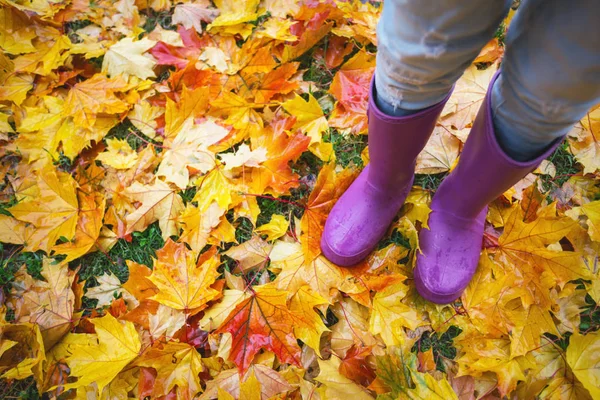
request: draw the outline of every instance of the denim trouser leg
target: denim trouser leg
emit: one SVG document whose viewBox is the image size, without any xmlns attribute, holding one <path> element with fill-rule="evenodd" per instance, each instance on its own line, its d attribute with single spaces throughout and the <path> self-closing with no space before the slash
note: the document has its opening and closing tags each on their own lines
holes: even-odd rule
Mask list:
<svg viewBox="0 0 600 400">
<path fill-rule="evenodd" d="M 506 52 L 502 65 L 502 73 L 494 86 L 492 94 L 492 106 L 495 126 L 502 146 L 511 156 L 522 161 L 540 154 L 554 140 L 567 134 L 573 125 L 582 118 L 588 110 L 600 101 L 600 0 L 576 0 L 572 2 L 561 0 L 525 0 L 516 14 L 506 35 Z"/>
<path fill-rule="evenodd" d="M 481 49 L 493 36 L 497 28 L 507 13 L 510 6 L 511 0 L 386 0 L 377 30 L 378 36 L 378 46 L 376 76 L 376 87 L 378 98 L 395 107 L 407 110 L 419 110 L 437 103 L 444 98 L 452 86 L 476 57 Z"/>
<path fill-rule="evenodd" d="M 497 136 L 503 148 L 514 158 L 522 160 L 534 157 L 557 138 L 565 135 L 572 125 L 584 116 L 588 109 L 600 100 L 600 4 L 599 0 L 577 0 L 571 3 L 560 0 L 524 0 L 510 26 L 506 39 L 507 50 L 502 66 L 502 76 L 497 80 L 492 92 L 492 105 Z M 379 46 L 377 58 L 376 85 L 378 100 L 385 104 L 384 111 L 393 113 L 396 109 L 407 110 L 418 110 L 439 102 L 494 33 L 508 9 L 511 1 L 497 0 L 444 0 L 387 0 L 378 27 Z"/>
</svg>

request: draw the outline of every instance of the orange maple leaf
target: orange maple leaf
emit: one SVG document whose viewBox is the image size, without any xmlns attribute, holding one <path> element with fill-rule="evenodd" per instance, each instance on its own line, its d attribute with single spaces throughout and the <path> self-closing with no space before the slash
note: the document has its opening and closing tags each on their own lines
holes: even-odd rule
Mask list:
<svg viewBox="0 0 600 400">
<path fill-rule="evenodd" d="M 262 349 L 267 349 L 275 353 L 281 362 L 288 363 L 300 366 L 301 352 L 293 332 L 294 323 L 297 319 L 304 321 L 306 317 L 302 314 L 292 312 L 287 305 L 288 293 L 277 289 L 270 285 L 253 287 L 253 294 L 237 305 L 219 329 L 214 332 L 218 334 L 229 332 L 232 336 L 232 345 L 229 359 L 236 364 L 242 374 L 249 368 L 255 355 Z"/>
</svg>

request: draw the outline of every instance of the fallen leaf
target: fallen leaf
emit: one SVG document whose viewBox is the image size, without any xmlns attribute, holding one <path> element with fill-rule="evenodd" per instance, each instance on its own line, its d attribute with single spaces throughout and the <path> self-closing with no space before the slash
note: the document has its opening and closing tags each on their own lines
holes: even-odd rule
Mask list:
<svg viewBox="0 0 600 400">
<path fill-rule="evenodd" d="M 566 215 L 576 220 L 581 216 L 585 217 L 585 222 L 587 226 L 589 235 L 591 239 L 595 241 L 600 242 L 600 201 L 595 201 L 583 205 L 579 207 L 575 207 L 565 212 L 565 216 Z"/>
<path fill-rule="evenodd" d="M 267 235 L 267 241 L 272 241 L 277 239 L 285 235 L 288 230 L 289 226 L 289 222 L 284 216 L 280 215 L 274 214 L 269 222 L 265 224 L 261 225 L 254 230 L 260 235 Z"/>
<path fill-rule="evenodd" d="M 126 216 L 127 228 L 126 235 L 135 231 L 143 231 L 152 223 L 158 221 L 164 240 L 177 233 L 176 218 L 183 209 L 183 203 L 176 191 L 171 188 L 168 184 L 160 180 L 156 179 L 152 185 L 145 185 L 135 181 L 130 187 L 126 189 L 125 193 L 129 198 L 142 203 L 137 209 Z"/>
<path fill-rule="evenodd" d="M 224 254 L 236 261 L 236 271 L 239 272 L 246 273 L 250 271 L 261 270 L 269 260 L 269 254 L 272 248 L 272 245 L 266 242 L 256 235 L 253 238 L 239 245 L 233 247 L 222 254 Z"/>
<path fill-rule="evenodd" d="M 471 65 L 465 71 L 456 84 L 453 93 L 442 112 L 441 124 L 446 127 L 461 130 L 472 124 L 488 89 L 489 83 L 496 70 L 493 66 L 483 70 L 479 70 L 475 65 Z"/>
<path fill-rule="evenodd" d="M 35 324 L 39 326 L 45 349 L 51 349 L 64 335 L 68 333 L 75 324 L 77 318 L 75 310 L 76 296 L 72 289 L 75 274 L 68 267 L 65 263 L 52 263 L 51 259 L 44 258 L 41 274 L 46 281 L 35 281 L 33 286 L 23 294 L 25 306 L 29 311 L 27 315 L 21 316 L 20 321 Z"/>
<path fill-rule="evenodd" d="M 140 366 L 151 367 L 157 371 L 157 376 L 152 391 L 152 395 L 158 397 L 168 395 L 171 390 L 176 388 L 175 392 L 178 398 L 188 400 L 192 399 L 202 390 L 198 374 L 204 370 L 200 355 L 192 345 L 185 343 L 181 343 L 171 342 L 164 344 L 157 342 L 154 346 L 145 351 L 135 363 Z"/>
<path fill-rule="evenodd" d="M 128 169 L 134 166 L 138 160 L 138 155 L 125 140 L 113 139 L 108 139 L 107 141 L 108 150 L 98 155 L 96 159 L 100 161 L 105 165 L 118 169 Z"/>
<path fill-rule="evenodd" d="M 120 75 L 127 79 L 131 76 L 135 76 L 141 79 L 146 79 L 150 77 L 156 77 L 153 69 L 155 62 L 150 55 L 142 55 L 157 43 L 153 41 L 145 38 L 135 42 L 130 38 L 124 38 L 111 46 L 105 54 L 102 65 L 102 72 L 114 77 Z"/>
<path fill-rule="evenodd" d="M 210 120 L 196 126 L 190 118 L 189 122 L 185 123 L 178 135 L 174 139 L 170 147 L 163 156 L 163 160 L 158 168 L 157 175 L 165 177 L 167 182 L 171 182 L 177 185 L 179 188 L 184 189 L 188 186 L 190 175 L 188 168 L 192 168 L 202 173 L 206 173 L 215 166 L 215 154 L 208 149 L 209 146 L 216 143 L 228 135 L 229 131 L 223 127 Z"/>
<path fill-rule="evenodd" d="M 300 365 L 300 350 L 293 335 L 293 327 L 296 321 L 306 321 L 305 316 L 289 309 L 286 303 L 287 293 L 269 286 L 256 286 L 252 295 L 238 304 L 215 333 L 230 332 L 233 337 L 230 356 L 230 360 L 235 363 L 242 374 L 247 370 L 258 351 L 263 348 L 273 351 L 278 357 L 281 362 Z M 244 335 L 237 334 L 243 328 Z"/>
<path fill-rule="evenodd" d="M 47 165 L 38 172 L 35 189 L 32 195 L 24 197 L 19 203 L 7 209 L 18 220 L 31 223 L 35 229 L 30 238 L 29 247 L 35 249 L 42 249 L 48 252 L 60 237 L 64 237 L 70 240 L 75 236 L 79 206 L 75 190 L 76 184 L 69 174 L 55 170 L 53 166 Z"/>
<path fill-rule="evenodd" d="M 327 398 L 340 398 L 349 397 L 362 400 L 373 399 L 373 397 L 363 388 L 355 383 L 350 379 L 340 374 L 339 369 L 340 361 L 335 357 L 333 357 L 328 360 L 318 360 L 320 372 L 319 376 L 315 379 L 323 385 L 321 392 Z"/>
<path fill-rule="evenodd" d="M 210 2 L 206 1 L 201 1 L 193 3 L 185 4 L 180 4 L 175 7 L 172 19 L 173 24 L 182 24 L 187 29 L 194 28 L 198 33 L 202 33 L 202 28 L 201 21 L 209 23 L 213 21 L 219 14 L 218 10 L 210 8 Z"/>
<path fill-rule="evenodd" d="M 169 307 L 194 314 L 209 301 L 215 298 L 219 293 L 210 287 L 218 276 L 217 269 L 219 261 L 212 252 L 206 253 L 196 262 L 197 254 L 187 249 L 184 244 L 177 244 L 168 238 L 164 247 L 157 252 L 157 258 L 154 263 L 153 271 L 148 279 L 158 287 L 158 293 L 150 298 Z"/>
<path fill-rule="evenodd" d="M 101 277 L 96 278 L 98 285 L 88 288 L 85 294 L 86 297 L 98 300 L 97 307 L 103 307 L 112 303 L 112 302 L 121 292 L 121 282 L 116 276 L 111 273 L 107 273 L 100 276 Z"/>
<path fill-rule="evenodd" d="M 600 151 L 600 143 L 598 139 L 600 132 L 600 105 L 592 108 L 589 112 L 568 134 L 568 141 L 572 152 L 575 157 L 584 167 L 584 174 L 597 172 L 600 167 L 599 157 Z"/>
<path fill-rule="evenodd" d="M 600 334 L 597 332 L 587 333 L 585 336 L 575 332 L 570 339 L 570 343 L 567 349 L 567 362 L 572 369 L 574 374 L 583 385 L 589 392 L 593 398 L 600 396 L 600 370 L 598 357 L 600 357 Z"/>
<path fill-rule="evenodd" d="M 96 334 L 79 334 L 71 333 L 63 339 L 64 344 L 70 343 L 70 355 L 65 359 L 70 369 L 70 376 L 78 378 L 76 382 L 65 384 L 64 389 L 83 387 L 95 382 L 100 393 L 122 369 L 137 356 L 141 348 L 141 343 L 137 332 L 132 322 L 120 322 L 109 314 L 103 317 L 92 319 L 91 322 L 95 328 Z M 86 336 L 95 345 L 91 346 L 78 343 L 79 336 Z"/>
<path fill-rule="evenodd" d="M 127 90 L 129 87 L 126 81 L 119 76 L 112 79 L 107 78 L 101 74 L 97 74 L 88 80 L 77 84 L 70 90 L 65 102 L 65 114 L 73 117 L 76 124 L 89 129 L 95 125 L 97 113 L 107 113 L 112 114 L 125 112 L 129 109 L 129 105 L 125 102 L 117 97 L 116 93 Z"/>
</svg>

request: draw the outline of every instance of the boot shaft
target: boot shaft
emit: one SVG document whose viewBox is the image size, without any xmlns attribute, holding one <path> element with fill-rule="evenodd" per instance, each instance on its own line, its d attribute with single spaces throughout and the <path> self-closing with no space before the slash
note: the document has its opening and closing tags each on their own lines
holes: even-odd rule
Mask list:
<svg viewBox="0 0 600 400">
<path fill-rule="evenodd" d="M 414 174 L 415 164 L 417 157 L 426 144 L 446 103 L 450 96 L 451 92 L 440 103 L 410 115 L 402 117 L 396 117 L 385 114 L 378 108 L 375 102 L 376 91 L 375 86 L 375 76 L 371 82 L 368 107 L 369 129 L 368 143 L 369 147 L 370 166 L 368 182 L 376 188 L 384 190 L 396 186 L 402 186 L 412 179 Z"/>
<path fill-rule="evenodd" d="M 488 91 L 472 127 L 456 168 L 452 172 L 441 184 L 434 198 L 435 203 L 450 205 L 455 215 L 465 218 L 474 218 L 491 202 L 532 171 L 560 145 L 562 138 L 553 143 L 543 154 L 527 162 L 521 162 L 511 159 L 501 148 L 496 138 L 492 119 L 491 96 L 491 89 L 500 72 L 499 70 L 491 80 Z"/>
</svg>

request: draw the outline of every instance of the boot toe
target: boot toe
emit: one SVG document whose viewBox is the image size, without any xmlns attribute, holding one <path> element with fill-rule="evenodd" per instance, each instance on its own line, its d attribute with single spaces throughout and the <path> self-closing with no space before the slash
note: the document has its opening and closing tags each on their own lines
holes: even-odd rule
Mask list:
<svg viewBox="0 0 600 400">
<path fill-rule="evenodd" d="M 439 279 L 440 275 L 430 272 L 432 268 L 423 267 L 421 262 L 419 266 L 415 269 L 414 274 L 415 285 L 421 297 L 431 302 L 438 304 L 448 304 L 453 302 L 459 298 L 468 284 L 468 280 L 464 284 L 464 279 L 457 279 L 458 277 L 454 276 L 453 279 Z"/>
<path fill-rule="evenodd" d="M 321 241 L 321 249 L 326 258 L 339 266 L 350 266 L 358 263 L 364 259 L 374 250 L 403 203 L 410 185 L 400 186 L 393 191 L 377 191 L 367 182 L 368 170 L 368 165 L 337 202 L 328 216 Z"/>
<path fill-rule="evenodd" d="M 430 229 L 422 229 L 420 236 L 421 254 L 418 255 L 414 276 L 416 288 L 422 297 L 429 301 L 440 304 L 450 303 L 458 299 L 469 283 L 476 270 L 480 255 L 485 217 L 485 209 L 477 218 L 470 220 L 455 217 L 448 213 L 433 211 L 430 215 L 429 223 Z"/>
<path fill-rule="evenodd" d="M 326 235 L 323 235 L 321 242 L 321 249 L 324 256 L 330 261 L 337 265 L 346 267 L 355 265 L 367 257 L 371 251 L 371 247 L 366 247 L 361 250 L 359 249 L 344 248 L 343 245 L 337 244 L 337 246 L 333 245 L 330 245 Z"/>
</svg>

